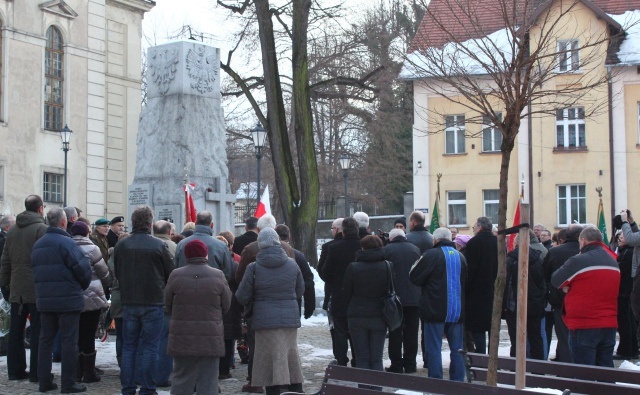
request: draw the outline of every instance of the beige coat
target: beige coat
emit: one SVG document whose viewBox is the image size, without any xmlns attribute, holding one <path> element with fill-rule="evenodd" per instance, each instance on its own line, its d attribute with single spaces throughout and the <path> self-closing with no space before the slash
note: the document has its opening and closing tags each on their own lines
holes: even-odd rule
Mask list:
<svg viewBox="0 0 640 395">
<path fill-rule="evenodd" d="M 186 266 L 174 270 L 170 276 L 165 291 L 165 309 L 171 316 L 167 354 L 174 356 L 200 356 L 219 357 L 224 356 L 224 337 L 223 316 L 229 309 L 231 301 L 231 292 L 222 271 L 208 266 L 206 258 L 194 258 L 188 260 Z"/>
</svg>

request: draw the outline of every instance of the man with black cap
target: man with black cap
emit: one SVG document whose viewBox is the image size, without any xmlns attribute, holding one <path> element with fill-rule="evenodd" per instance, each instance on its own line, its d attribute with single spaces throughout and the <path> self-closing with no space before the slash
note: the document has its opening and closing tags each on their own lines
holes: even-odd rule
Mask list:
<svg viewBox="0 0 640 395">
<path fill-rule="evenodd" d="M 115 216 L 110 222 L 110 227 L 106 237 L 107 239 L 109 248 L 115 247 L 119 237 L 124 231 L 125 225 L 123 216 Z"/>
</svg>

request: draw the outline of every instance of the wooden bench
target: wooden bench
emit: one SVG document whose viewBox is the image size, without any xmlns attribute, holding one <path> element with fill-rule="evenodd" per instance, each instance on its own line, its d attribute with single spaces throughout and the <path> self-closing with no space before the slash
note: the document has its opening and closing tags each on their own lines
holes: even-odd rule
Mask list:
<svg viewBox="0 0 640 395">
<path fill-rule="evenodd" d="M 353 368 L 335 365 L 329 365 L 326 370 L 323 384 L 316 395 L 379 395 L 382 391 L 387 392 L 397 390 L 403 390 L 442 395 L 455 394 L 506 395 L 517 395 L 530 394 L 532 393 L 510 388 L 492 387 L 481 384 L 450 381 L 417 376 L 409 374 L 401 374 Z M 291 395 L 295 393 L 285 393 Z"/>
<path fill-rule="evenodd" d="M 567 390 L 571 393 L 590 394 L 640 395 L 640 372 L 629 370 L 581 365 L 527 359 L 526 364 L 526 387 L 550 388 L 563 391 Z M 486 381 L 489 356 L 484 354 L 468 353 L 463 352 L 463 356 L 467 370 L 467 380 L 470 382 L 475 380 Z M 499 357 L 497 381 L 501 384 L 515 385 L 515 358 L 509 357 Z"/>
</svg>

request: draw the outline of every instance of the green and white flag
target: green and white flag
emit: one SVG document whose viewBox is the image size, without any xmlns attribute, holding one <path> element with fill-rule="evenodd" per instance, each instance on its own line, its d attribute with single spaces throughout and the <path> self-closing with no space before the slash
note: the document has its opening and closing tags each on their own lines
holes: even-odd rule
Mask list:
<svg viewBox="0 0 640 395">
<path fill-rule="evenodd" d="M 602 199 L 600 198 L 599 202 L 597 218 L 597 227 L 603 235 L 603 239 L 605 243 L 608 243 L 608 238 L 604 213 Z"/>
<path fill-rule="evenodd" d="M 434 231 L 440 227 L 440 218 L 439 205 L 440 199 L 439 192 L 436 196 L 436 199 L 432 213 L 430 228 L 430 233 L 432 233 L 432 235 Z"/>
</svg>

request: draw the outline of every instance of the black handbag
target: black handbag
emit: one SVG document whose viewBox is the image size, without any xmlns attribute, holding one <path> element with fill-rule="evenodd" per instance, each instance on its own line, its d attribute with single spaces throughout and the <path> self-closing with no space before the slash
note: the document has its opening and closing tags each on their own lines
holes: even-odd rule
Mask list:
<svg viewBox="0 0 640 395">
<path fill-rule="evenodd" d="M 389 277 L 389 294 L 382 298 L 382 317 L 390 331 L 393 331 L 401 326 L 403 319 L 403 311 L 401 303 L 395 292 L 391 270 L 390 263 L 386 261 Z"/>
</svg>

